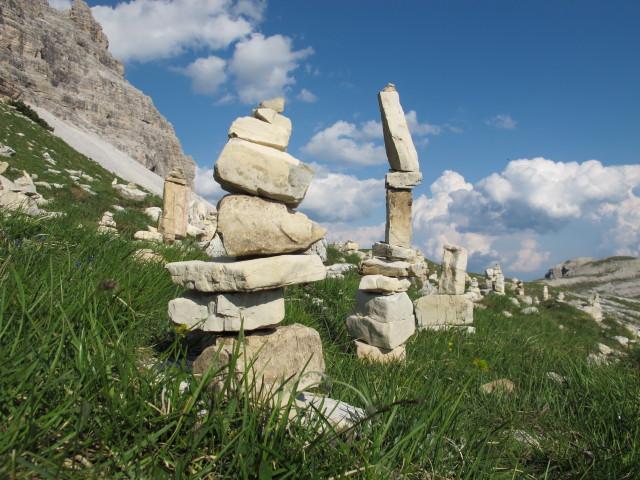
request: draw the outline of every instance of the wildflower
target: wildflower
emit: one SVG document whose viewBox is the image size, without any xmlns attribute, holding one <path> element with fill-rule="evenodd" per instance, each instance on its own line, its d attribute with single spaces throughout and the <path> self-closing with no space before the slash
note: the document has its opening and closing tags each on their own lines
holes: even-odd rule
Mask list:
<svg viewBox="0 0 640 480">
<path fill-rule="evenodd" d="M 487 361 L 482 359 L 476 358 L 473 360 L 473 364 L 477 367 L 482 371 L 484 372 L 488 372 L 489 371 L 489 367 Z"/>
<path fill-rule="evenodd" d="M 93 257 L 89 257 L 88 262 L 90 262 L 90 263 L 95 261 L 95 258 Z"/>
<path fill-rule="evenodd" d="M 76 267 L 80 267 L 81 266 L 83 262 L 81 261 L 77 261 L 76 263 Z"/>
</svg>

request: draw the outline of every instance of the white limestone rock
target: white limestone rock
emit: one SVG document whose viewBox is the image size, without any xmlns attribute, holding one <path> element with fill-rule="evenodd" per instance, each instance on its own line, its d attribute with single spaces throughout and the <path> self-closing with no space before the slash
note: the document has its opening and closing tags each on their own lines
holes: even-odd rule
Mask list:
<svg viewBox="0 0 640 480">
<path fill-rule="evenodd" d="M 9 157 L 14 156 L 16 153 L 12 148 L 6 145 L 0 143 L 0 156 Z"/>
<path fill-rule="evenodd" d="M 228 256 L 223 243 L 219 236 L 216 234 L 208 244 L 205 250 L 205 252 L 209 257 L 214 258 L 219 258 Z"/>
<path fill-rule="evenodd" d="M 147 231 L 138 231 L 134 233 L 134 239 L 143 240 L 147 241 L 162 242 L 163 238 L 161 233 L 157 232 Z"/>
<path fill-rule="evenodd" d="M 380 295 L 361 290 L 357 290 L 356 295 L 356 302 L 353 314 L 365 316 L 377 321 L 388 323 L 400 321 L 413 314 L 413 306 L 411 301 L 407 294 L 403 292 L 386 295 Z"/>
<path fill-rule="evenodd" d="M 442 272 L 439 283 L 439 294 L 448 295 L 462 295 L 465 290 L 466 271 L 467 261 L 467 251 L 465 248 L 449 244 L 445 244 L 442 260 Z"/>
<path fill-rule="evenodd" d="M 132 184 L 125 185 L 116 183 L 113 186 L 117 191 L 122 198 L 134 201 L 143 201 L 146 197 L 148 194 L 136 188 L 136 186 Z"/>
<path fill-rule="evenodd" d="M 308 392 L 301 392 L 295 399 L 295 404 L 296 408 L 303 416 L 303 423 L 308 424 L 317 425 L 319 431 L 324 431 L 328 425 L 333 431 L 337 433 L 352 427 L 366 417 L 365 411 L 344 402 L 321 395 Z"/>
<path fill-rule="evenodd" d="M 229 256 L 234 257 L 252 255 L 263 255 L 280 254 L 306 250 L 313 244 L 324 237 L 326 230 L 303 214 L 292 210 L 282 203 L 253 196 L 243 195 L 227 195 L 220 202 L 218 206 L 218 219 L 217 230 L 222 239 L 225 248 Z"/>
<path fill-rule="evenodd" d="M 343 276 L 349 271 L 357 269 L 356 265 L 349 263 L 338 263 L 332 265 L 326 266 L 326 278 L 336 278 L 340 279 L 345 277 Z"/>
<path fill-rule="evenodd" d="M 357 358 L 370 361 L 370 362 L 385 363 L 400 361 L 404 361 L 406 358 L 406 346 L 403 344 L 393 349 L 377 347 L 358 340 L 354 340 L 354 344 L 356 348 L 356 352 Z"/>
<path fill-rule="evenodd" d="M 283 202 L 292 208 L 301 203 L 305 196 L 313 175 L 313 170 L 307 165 L 287 153 L 239 139 L 230 139 L 223 150 L 214 166 L 214 178 L 223 188 L 231 193 L 247 193 Z"/>
<path fill-rule="evenodd" d="M 282 128 L 291 133 L 292 129 L 292 124 L 290 119 L 284 116 L 279 114 L 275 110 L 268 108 L 258 108 L 252 111 L 252 116 L 256 118 L 269 123 L 275 126 Z"/>
<path fill-rule="evenodd" d="M 473 323 L 473 301 L 467 297 L 458 295 L 431 295 L 420 298 L 414 302 L 416 319 L 418 324 L 418 328 L 422 328 L 434 325 L 457 325 Z"/>
<path fill-rule="evenodd" d="M 400 103 L 399 96 L 393 84 L 388 84 L 378 95 L 382 121 L 385 146 L 388 160 L 393 170 L 414 172 L 419 170 L 418 155 L 412 140 L 403 109 Z"/>
<path fill-rule="evenodd" d="M 256 383 L 255 392 L 259 392 L 268 397 L 282 386 L 285 391 L 290 391 L 298 379 L 297 392 L 320 383 L 325 367 L 320 336 L 314 329 L 298 324 L 280 326 L 272 330 L 259 330 L 251 332 L 244 336 L 241 346 L 237 336 L 218 336 L 213 339 L 213 344 L 205 349 L 193 364 L 192 370 L 196 375 L 223 368 L 220 374 L 214 378 L 211 386 L 215 391 L 220 391 L 229 372 L 230 361 L 235 351 L 240 353 L 238 360 L 234 364 L 234 374 L 239 378 L 246 373 L 249 384 Z M 241 391 L 242 385 L 237 385 Z M 236 386 L 232 382 L 230 387 Z"/>
<path fill-rule="evenodd" d="M 364 260 L 361 264 L 360 268 L 362 275 L 382 275 L 392 277 L 416 277 L 421 278 L 425 276 L 428 268 L 426 263 L 417 263 L 413 264 L 403 261 L 396 261 L 378 257 L 372 257 L 374 258 Z"/>
<path fill-rule="evenodd" d="M 254 143 L 266 146 L 284 152 L 288 146 L 291 131 L 253 117 L 240 117 L 233 122 L 228 132 L 229 138 L 239 138 Z"/>
<path fill-rule="evenodd" d="M 374 292 L 386 294 L 401 292 L 406 292 L 409 288 L 412 282 L 407 278 L 388 277 L 381 275 L 364 275 L 361 280 L 358 288 L 363 291 L 370 292 Z"/>
<path fill-rule="evenodd" d="M 391 322 L 377 320 L 363 315 L 354 314 L 346 318 L 346 328 L 349 334 L 356 339 L 362 340 L 370 345 L 390 350 L 394 349 L 405 343 L 415 332 L 416 325 L 413 314 L 403 319 Z"/>
<path fill-rule="evenodd" d="M 214 259 L 210 261 L 187 261 L 170 263 L 165 266 L 172 277 L 173 284 L 204 292 L 220 292 L 253 291 L 272 289 L 288 285 L 317 281 L 324 279 L 326 275 L 325 268 L 319 256 L 309 255 L 282 255 L 278 256 L 237 261 L 227 258 Z"/>
<path fill-rule="evenodd" d="M 243 328 L 248 331 L 264 328 L 274 327 L 282 321 L 285 315 L 284 292 L 282 288 L 257 292 L 222 293 L 218 294 L 193 291 L 186 292 L 182 297 L 171 300 L 168 307 L 169 316 L 174 323 L 185 325 L 190 328 L 208 332 L 238 332 Z"/>
<path fill-rule="evenodd" d="M 385 175 L 385 186 L 388 190 L 390 188 L 401 189 L 411 189 L 421 184 L 422 177 L 422 173 L 418 171 L 404 172 L 392 170 Z"/>
<path fill-rule="evenodd" d="M 375 242 L 372 247 L 372 254 L 376 257 L 383 257 L 392 260 L 401 260 L 409 263 L 424 262 L 424 256 L 418 251 L 414 249 L 397 246 L 382 242 Z"/>
<path fill-rule="evenodd" d="M 153 222 L 159 222 L 160 218 L 162 214 L 162 208 L 160 207 L 149 207 L 145 209 L 145 214 L 149 216 Z"/>
<path fill-rule="evenodd" d="M 303 254 L 315 254 L 319 256 L 324 263 L 326 263 L 328 258 L 327 249 L 328 244 L 326 238 L 323 237 L 319 240 L 310 246 Z"/>
<path fill-rule="evenodd" d="M 258 109 L 263 108 L 268 108 L 273 110 L 277 113 L 283 113 L 285 104 L 285 99 L 281 97 L 277 97 L 270 99 L 264 100 L 259 104 Z"/>
</svg>

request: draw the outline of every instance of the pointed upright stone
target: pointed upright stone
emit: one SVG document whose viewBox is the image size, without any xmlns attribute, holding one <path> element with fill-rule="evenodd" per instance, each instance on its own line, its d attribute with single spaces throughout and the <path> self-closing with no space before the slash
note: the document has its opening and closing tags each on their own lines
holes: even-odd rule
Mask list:
<svg viewBox="0 0 640 480">
<path fill-rule="evenodd" d="M 378 95 L 382 121 L 385 146 L 388 160 L 393 170 L 409 172 L 414 172 L 419 171 L 419 165 L 417 152 L 413 143 L 404 113 L 399 100 L 399 96 L 393 84 L 388 84 Z"/>
</svg>

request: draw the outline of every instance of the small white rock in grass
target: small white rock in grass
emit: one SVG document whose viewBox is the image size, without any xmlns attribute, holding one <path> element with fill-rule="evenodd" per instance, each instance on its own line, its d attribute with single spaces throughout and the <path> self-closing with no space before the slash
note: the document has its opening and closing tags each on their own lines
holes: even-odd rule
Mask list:
<svg viewBox="0 0 640 480">
<path fill-rule="evenodd" d="M 145 214 L 149 216 L 153 222 L 158 222 L 160 218 L 162 214 L 162 208 L 160 207 L 149 207 L 145 209 Z"/>
<path fill-rule="evenodd" d="M 613 349 L 612 349 L 606 345 L 601 343 L 599 343 L 598 346 L 599 351 L 604 355 L 608 355 L 606 356 L 613 354 Z"/>
<path fill-rule="evenodd" d="M 339 279 L 344 278 L 344 274 L 352 270 L 357 269 L 356 265 L 349 263 L 340 263 L 332 265 L 326 267 L 326 278 L 332 278 Z"/>
<path fill-rule="evenodd" d="M 510 433 L 512 438 L 519 443 L 535 448 L 540 448 L 540 442 L 531 434 L 523 430 L 515 430 Z"/>
<path fill-rule="evenodd" d="M 62 172 L 58 170 L 49 168 L 49 169 L 45 170 L 49 173 L 57 174 L 61 174 Z"/>
<path fill-rule="evenodd" d="M 520 302 L 514 297 L 510 297 L 509 301 L 510 300 L 515 306 L 520 306 Z"/>
<path fill-rule="evenodd" d="M 507 311 L 503 311 L 502 314 L 505 317 L 509 318 L 513 316 L 512 313 L 511 313 Z"/>
<path fill-rule="evenodd" d="M 295 398 L 295 404 L 297 409 L 303 416 L 303 424 L 316 424 L 322 432 L 328 424 L 337 432 L 339 432 L 349 428 L 366 417 L 366 414 L 364 410 L 341 401 L 308 392 L 302 392 Z"/>
<path fill-rule="evenodd" d="M 587 356 L 587 363 L 591 365 L 599 366 L 604 365 L 608 365 L 609 362 L 607 360 L 605 355 L 601 354 L 596 354 L 592 353 Z"/>
<path fill-rule="evenodd" d="M 2 144 L 0 144 L 0 156 L 9 157 L 14 156 L 16 153 L 12 148 L 6 145 Z"/>
<path fill-rule="evenodd" d="M 568 386 L 569 381 L 568 377 L 563 376 L 554 372 L 547 372 L 546 374 L 547 378 L 563 386 Z"/>
<path fill-rule="evenodd" d="M 530 306 L 532 307 L 527 307 L 523 309 L 522 309 L 521 313 L 524 314 L 537 314 L 538 312 L 538 308 L 534 306 Z"/>
<path fill-rule="evenodd" d="M 117 211 L 122 212 L 126 211 L 126 209 L 118 205 L 112 205 L 112 208 Z"/>
<path fill-rule="evenodd" d="M 629 343 L 629 338 L 622 336 L 614 336 L 613 338 L 619 342 L 622 346 L 627 346 Z"/>
</svg>

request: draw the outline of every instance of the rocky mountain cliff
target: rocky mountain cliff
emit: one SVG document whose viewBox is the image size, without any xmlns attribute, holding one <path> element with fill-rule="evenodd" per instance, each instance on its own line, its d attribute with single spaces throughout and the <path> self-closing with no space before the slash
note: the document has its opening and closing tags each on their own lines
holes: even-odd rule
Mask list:
<svg viewBox="0 0 640 480">
<path fill-rule="evenodd" d="M 191 185 L 195 174 L 195 164 L 190 157 L 186 157 L 171 125 L 155 108 L 151 99 L 133 86 L 124 78 L 124 65 L 108 52 L 108 40 L 101 27 L 94 19 L 88 6 L 83 0 L 75 0 L 70 10 L 60 11 L 50 8 L 46 0 L 3 0 L 0 6 L 0 95 L 16 98 L 43 109 L 79 128 L 99 135 L 102 139 L 136 160 L 150 170 L 163 177 L 175 167 L 182 166 Z"/>
</svg>

